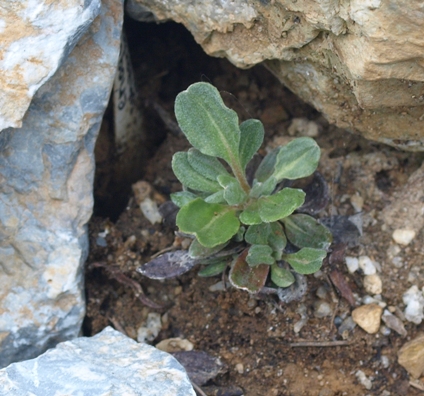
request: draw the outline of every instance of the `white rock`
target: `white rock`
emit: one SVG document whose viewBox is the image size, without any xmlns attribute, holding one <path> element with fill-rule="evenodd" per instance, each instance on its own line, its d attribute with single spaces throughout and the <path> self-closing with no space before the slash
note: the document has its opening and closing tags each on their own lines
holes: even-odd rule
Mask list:
<svg viewBox="0 0 424 396">
<path fill-rule="evenodd" d="M 328 302 L 320 300 L 314 304 L 314 316 L 318 318 L 320 318 L 327 317 L 332 315 L 332 310 L 331 306 Z"/>
<path fill-rule="evenodd" d="M 367 256 L 360 256 L 359 259 L 359 266 L 365 275 L 371 275 L 376 273 L 376 268 L 372 260 Z"/>
<path fill-rule="evenodd" d="M 196 396 L 186 372 L 182 366 L 174 357 L 151 346 L 137 343 L 133 340 L 108 327 L 98 334 L 90 338 L 83 337 L 61 343 L 55 348 L 34 359 L 12 364 L 0 371 L 0 396 L 18 396 L 27 395 L 42 396 L 47 395 L 124 396 L 135 395 L 162 396 L 168 395 L 183 396 Z"/>
<path fill-rule="evenodd" d="M 386 309 L 383 313 L 382 318 L 383 322 L 385 323 L 387 327 L 395 331 L 399 334 L 403 336 L 407 336 L 407 332 L 401 320 L 396 316 Z"/>
<path fill-rule="evenodd" d="M 406 306 L 404 311 L 405 319 L 416 324 L 420 324 L 424 317 L 424 299 L 423 294 L 416 285 L 414 285 L 406 291 L 403 295 L 403 301 Z"/>
<path fill-rule="evenodd" d="M 294 118 L 291 123 L 288 129 L 288 134 L 291 136 L 298 136 L 317 137 L 319 134 L 319 128 L 318 124 L 313 121 L 303 118 Z"/>
<path fill-rule="evenodd" d="M 411 243 L 411 241 L 415 238 L 416 234 L 417 233 L 413 230 L 409 229 L 397 229 L 393 232 L 392 236 L 393 240 L 397 243 L 405 246 Z"/>
<path fill-rule="evenodd" d="M 368 378 L 367 377 L 363 371 L 359 370 L 355 374 L 358 379 L 359 382 L 368 390 L 370 390 L 372 387 L 372 381 Z"/>
<path fill-rule="evenodd" d="M 364 278 L 364 287 L 366 291 L 372 295 L 382 294 L 382 281 L 379 275 L 377 274 L 373 274 L 371 275 L 366 275 Z"/>
<path fill-rule="evenodd" d="M 358 258 L 354 257 L 346 256 L 346 258 L 345 259 L 348 270 L 351 273 L 353 273 L 358 270 L 359 266 L 359 262 Z"/>
<path fill-rule="evenodd" d="M 158 335 L 162 327 L 161 318 L 161 314 L 152 312 L 147 315 L 146 323 L 138 328 L 137 333 L 137 341 L 141 343 L 153 341 Z"/>
<path fill-rule="evenodd" d="M 151 198 L 147 197 L 139 205 L 141 210 L 143 214 L 146 218 L 152 224 L 159 223 L 162 221 L 162 217 L 160 213 L 159 212 L 158 207 L 155 201 L 154 202 Z"/>
</svg>

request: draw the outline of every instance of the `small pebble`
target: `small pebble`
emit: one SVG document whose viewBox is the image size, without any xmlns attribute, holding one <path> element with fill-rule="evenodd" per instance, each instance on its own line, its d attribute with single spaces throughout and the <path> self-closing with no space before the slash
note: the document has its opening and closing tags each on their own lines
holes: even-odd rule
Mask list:
<svg viewBox="0 0 424 396">
<path fill-rule="evenodd" d="M 220 281 L 208 287 L 209 291 L 214 292 L 220 291 L 224 291 L 226 290 L 225 285 L 223 281 Z"/>
<path fill-rule="evenodd" d="M 350 257 L 348 255 L 345 259 L 348 270 L 351 273 L 353 273 L 358 270 L 359 266 L 359 262 L 358 258 L 354 257 Z"/>
<path fill-rule="evenodd" d="M 350 334 L 356 326 L 356 324 L 351 316 L 350 316 L 346 318 L 345 318 L 342 323 L 338 329 L 338 333 L 342 336 L 343 339 L 347 339 L 348 338 Z"/>
<path fill-rule="evenodd" d="M 165 352 L 172 353 L 172 352 L 185 351 L 189 351 L 193 350 L 194 346 L 190 341 L 186 339 L 182 339 L 177 337 L 178 338 L 171 338 L 163 340 L 156 345 L 156 348 Z"/>
<path fill-rule="evenodd" d="M 364 200 L 360 195 L 356 194 L 355 194 L 350 197 L 350 199 L 351 203 L 355 211 L 356 212 L 358 213 L 362 211 Z"/>
<path fill-rule="evenodd" d="M 235 365 L 235 369 L 239 374 L 243 374 L 244 372 L 244 365 L 242 363 L 238 363 Z"/>
<path fill-rule="evenodd" d="M 325 299 L 327 295 L 328 290 L 327 289 L 325 286 L 319 286 L 316 292 L 317 297 L 319 297 L 321 299 Z"/>
<path fill-rule="evenodd" d="M 415 237 L 417 233 L 413 230 L 409 229 L 397 229 L 393 232 L 392 236 L 393 240 L 397 243 L 405 246 L 409 244 Z"/>
<path fill-rule="evenodd" d="M 294 118 L 291 123 L 288 129 L 288 134 L 291 136 L 300 136 L 317 137 L 319 134 L 319 128 L 318 124 L 314 122 L 304 118 Z"/>
<path fill-rule="evenodd" d="M 379 275 L 377 274 L 373 274 L 371 275 L 366 275 L 364 278 L 364 287 L 366 291 L 372 295 L 382 294 L 382 281 Z"/>
<path fill-rule="evenodd" d="M 372 260 L 367 256 L 360 256 L 358 262 L 359 260 L 359 266 L 365 275 L 372 275 L 376 273 L 376 268 Z"/>
<path fill-rule="evenodd" d="M 377 333 L 380 327 L 380 322 L 383 308 L 376 304 L 370 304 L 364 305 L 359 307 L 352 311 L 352 315 L 353 321 L 361 327 L 365 331 L 370 334 L 374 334 Z"/>
<path fill-rule="evenodd" d="M 390 366 L 390 362 L 389 358 L 385 355 L 381 355 L 381 356 L 380 360 L 383 367 L 383 368 L 387 368 L 386 369 Z"/>
<path fill-rule="evenodd" d="M 387 327 L 395 331 L 402 336 L 406 337 L 407 333 L 407 332 L 401 320 L 390 312 L 390 311 L 386 309 L 383 313 L 382 317 L 382 321 L 386 324 Z"/>
<path fill-rule="evenodd" d="M 404 313 L 405 319 L 416 324 L 420 324 L 424 317 L 424 299 L 422 291 L 420 291 L 416 285 L 414 285 L 406 291 L 403 295 L 403 301 L 406 306 Z"/>
<path fill-rule="evenodd" d="M 154 313 L 152 312 L 147 315 L 146 321 L 144 325 L 139 327 L 137 331 L 137 341 L 141 343 L 150 342 L 154 340 L 158 335 L 161 329 L 162 329 L 161 316 L 159 313 Z"/>
<path fill-rule="evenodd" d="M 362 302 L 364 305 L 373 304 L 373 303 L 378 305 L 383 308 L 387 307 L 387 303 L 383 301 L 382 300 L 381 295 L 377 295 L 373 296 L 366 295 L 362 297 Z"/>
<path fill-rule="evenodd" d="M 358 379 L 359 382 L 368 390 L 370 390 L 372 387 L 372 381 L 368 378 L 367 377 L 363 371 L 359 370 L 355 374 Z"/>
<path fill-rule="evenodd" d="M 424 370 L 424 333 L 414 339 L 404 344 L 401 348 L 398 353 L 398 360 L 399 364 L 405 368 L 414 378 L 419 378 L 423 374 Z"/>
<path fill-rule="evenodd" d="M 152 224 L 159 223 L 162 221 L 162 217 L 160 213 L 157 205 L 155 201 L 154 201 L 148 197 L 147 196 L 139 205 L 141 210 L 146 219 Z"/>
<path fill-rule="evenodd" d="M 332 315 L 332 309 L 329 303 L 325 301 L 319 300 L 321 301 L 317 301 L 314 305 L 314 315 L 316 318 L 320 318 L 327 317 Z"/>
</svg>

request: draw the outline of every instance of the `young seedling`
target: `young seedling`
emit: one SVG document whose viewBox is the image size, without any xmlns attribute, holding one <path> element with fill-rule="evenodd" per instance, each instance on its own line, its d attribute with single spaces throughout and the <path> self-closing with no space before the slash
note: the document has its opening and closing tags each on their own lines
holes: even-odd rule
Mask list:
<svg viewBox="0 0 424 396">
<path fill-rule="evenodd" d="M 260 291 L 269 280 L 274 287 L 287 288 L 296 281 L 293 273 L 310 274 L 319 270 L 332 240 L 331 232 L 311 216 L 294 212 L 304 204 L 305 194 L 301 189 L 284 187 L 284 181 L 293 180 L 309 176 L 316 170 L 320 156 L 320 149 L 313 139 L 305 137 L 295 139 L 285 146 L 276 148 L 265 157 L 255 171 L 252 183 L 246 175 L 246 168 L 262 144 L 265 130 L 260 120 L 250 119 L 239 124 L 238 116 L 234 111 L 226 107 L 217 89 L 210 84 L 201 82 L 192 85 L 176 97 L 175 112 L 178 124 L 192 146 L 187 152 L 178 152 L 173 156 L 172 167 L 176 176 L 183 186 L 183 191 L 172 194 L 171 199 L 180 209 L 175 220 L 181 233 L 192 235 L 194 239 L 187 254 L 181 253 L 182 261 L 175 265 L 184 272 L 196 264 L 206 265 L 199 271 L 199 276 L 214 276 L 224 271 L 230 266 L 229 279 L 233 286 L 255 293 Z M 139 270 L 147 276 L 151 267 L 164 265 L 165 260 L 157 259 Z"/>
</svg>

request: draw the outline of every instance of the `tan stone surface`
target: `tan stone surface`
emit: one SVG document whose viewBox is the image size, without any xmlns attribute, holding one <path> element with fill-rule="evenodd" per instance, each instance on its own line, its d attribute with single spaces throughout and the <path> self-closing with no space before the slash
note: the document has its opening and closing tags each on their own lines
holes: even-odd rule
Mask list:
<svg viewBox="0 0 424 396">
<path fill-rule="evenodd" d="M 345 2 L 319 0 L 315 2 L 304 0 L 224 1 L 210 0 L 202 2 L 194 2 L 187 0 L 128 0 L 133 10 L 137 5 L 153 12 L 158 21 L 170 19 L 185 25 L 209 55 L 227 58 L 238 67 L 245 68 L 263 62 L 285 85 L 324 114 L 329 120 L 341 127 L 362 133 L 365 137 L 412 150 L 424 150 L 424 131 L 422 118 L 424 111 L 424 20 L 421 3 L 403 0 L 371 1 L 349 0 Z"/>
<path fill-rule="evenodd" d="M 365 331 L 370 334 L 374 334 L 377 333 L 380 327 L 380 322 L 383 310 L 383 308 L 376 304 L 368 304 L 359 307 L 352 311 L 352 317 L 353 321 Z"/>
<path fill-rule="evenodd" d="M 413 340 L 405 343 L 398 353 L 398 360 L 399 364 L 403 366 L 414 378 L 419 378 L 424 371 L 424 334 L 421 334 Z"/>
</svg>

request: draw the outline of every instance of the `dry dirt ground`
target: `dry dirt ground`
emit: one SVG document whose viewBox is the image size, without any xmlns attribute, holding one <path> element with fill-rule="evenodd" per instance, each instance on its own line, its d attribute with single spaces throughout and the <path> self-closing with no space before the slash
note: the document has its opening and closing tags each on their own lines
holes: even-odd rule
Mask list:
<svg viewBox="0 0 424 396">
<path fill-rule="evenodd" d="M 281 305 L 274 297 L 260 298 L 236 289 L 210 291 L 222 278 L 200 278 L 196 276 L 197 268 L 178 278 L 165 281 L 150 281 L 136 272 L 136 268 L 149 260 L 157 252 L 179 243 L 172 228 L 164 224 L 151 224 L 142 214 L 133 196 L 129 194 L 120 216 L 109 214 L 105 205 L 90 222 L 91 249 L 86 268 L 87 315 L 84 324 L 85 335 L 94 335 L 110 324 L 136 340 L 139 327 L 144 326 L 148 313 L 159 312 L 162 316 L 162 328 L 152 344 L 171 337 L 178 337 L 189 340 L 195 349 L 220 358 L 226 369 L 202 387 L 206 395 L 321 395 L 420 395 L 422 391 L 411 385 L 409 375 L 397 362 L 397 352 L 402 345 L 421 331 L 423 326 L 404 321 L 408 336 L 404 337 L 382 325 L 378 333 L 371 336 L 358 327 L 340 334 L 339 324 L 351 314 L 352 308 L 331 283 L 329 277 L 330 270 L 337 269 L 358 301 L 367 294 L 363 285 L 364 276 L 360 271 L 349 273 L 344 261 L 332 267 L 326 264 L 318 276 L 308 276 L 308 293 L 299 301 Z M 194 81 L 210 81 L 221 91 L 226 103 L 237 111 L 241 119 L 258 118 L 264 122 L 267 136 L 262 152 L 273 145 L 286 142 L 290 133 L 295 136 L 305 134 L 304 129 L 290 128 L 295 117 L 313 121 L 312 127 L 318 127 L 316 139 L 323 151 L 319 169 L 329 184 L 331 201 L 320 217 L 331 215 L 352 215 L 360 210 L 364 232 L 357 246 L 346 249 L 346 255 L 352 257 L 367 256 L 380 265 L 379 275 L 383 285 L 381 300 L 398 312 L 404 309 L 402 295 L 412 284 L 422 288 L 423 233 L 419 233 L 407 247 L 397 251 L 380 211 L 394 200 L 394 191 L 401 189 L 409 177 L 421 164 L 424 155 L 400 152 L 392 148 L 371 142 L 329 125 L 319 114 L 282 87 L 266 69 L 259 67 L 248 70 L 238 70 L 227 62 L 205 56 L 184 30 L 176 25 L 139 25 L 129 23 L 129 38 L 140 91 L 144 98 L 157 103 L 171 116 L 174 96 Z M 153 185 L 153 199 L 161 203 L 169 198 L 169 193 L 181 189 L 170 167 L 172 153 L 189 148 L 185 139 L 168 131 L 161 144 L 149 150 L 154 153 L 139 177 Z M 162 309 L 151 308 L 137 298 L 128 278 L 140 285 L 149 299 L 166 307 Z M 331 307 L 328 316 L 317 317 L 317 305 L 325 301 Z M 157 124 L 161 131 L 150 130 L 151 134 L 163 135 L 164 125 Z M 136 39 L 142 36 L 151 38 L 142 45 Z M 363 372 L 368 381 L 361 380 L 359 372 Z M 301 319 L 305 319 L 303 328 L 298 324 Z"/>
</svg>

